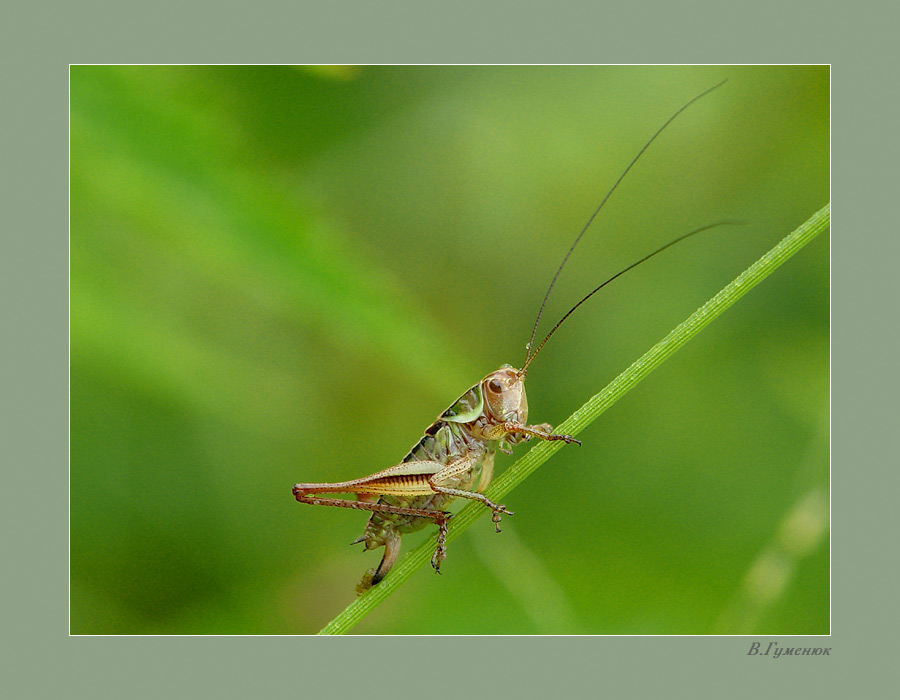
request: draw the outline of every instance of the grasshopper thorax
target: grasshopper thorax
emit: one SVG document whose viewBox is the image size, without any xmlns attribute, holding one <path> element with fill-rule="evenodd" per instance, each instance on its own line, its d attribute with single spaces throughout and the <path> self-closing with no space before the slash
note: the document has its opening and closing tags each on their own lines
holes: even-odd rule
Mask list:
<svg viewBox="0 0 900 700">
<path fill-rule="evenodd" d="M 504 365 L 487 376 L 481 381 L 482 393 L 484 400 L 484 409 L 487 416 L 498 422 L 512 421 L 521 424 L 527 423 L 528 405 L 524 385 L 525 371 L 520 371 L 509 365 Z"/>
</svg>

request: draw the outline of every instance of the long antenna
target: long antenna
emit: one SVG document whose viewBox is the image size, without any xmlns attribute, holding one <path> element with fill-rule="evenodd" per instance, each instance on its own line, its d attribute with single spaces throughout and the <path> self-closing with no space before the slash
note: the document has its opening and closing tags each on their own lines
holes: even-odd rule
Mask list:
<svg viewBox="0 0 900 700">
<path fill-rule="evenodd" d="M 549 332 L 540 343 L 533 353 L 529 354 L 520 372 L 524 373 L 529 365 L 544 346 L 549 339 L 569 316 L 580 306 L 601 289 L 622 275 L 658 254 L 680 242 L 694 235 L 721 225 L 739 225 L 744 222 L 727 220 L 707 225 L 683 235 L 673 240 L 628 266 L 605 281 L 588 294 L 572 307 Z"/>
<path fill-rule="evenodd" d="M 628 165 L 594 211 L 570 247 L 553 277 L 539 309 L 528 344 L 526 346 L 526 357 L 523 369 L 530 363 L 531 351 L 539 324 L 548 299 L 562 270 L 566 264 L 572 252 L 605 204 L 631 169 L 657 137 L 683 112 L 694 103 L 725 83 L 728 79 L 725 79 L 694 97 L 675 112 L 657 131 L 645 144 Z"/>
</svg>

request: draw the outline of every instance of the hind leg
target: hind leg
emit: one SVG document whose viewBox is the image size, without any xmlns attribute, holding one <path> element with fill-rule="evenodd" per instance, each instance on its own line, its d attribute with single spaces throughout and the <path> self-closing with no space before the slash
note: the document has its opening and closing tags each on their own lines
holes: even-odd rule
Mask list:
<svg viewBox="0 0 900 700">
<path fill-rule="evenodd" d="M 436 522 L 439 528 L 437 542 L 437 546 L 431 560 L 431 564 L 436 573 L 440 574 L 440 564 L 446 557 L 446 540 L 448 529 L 448 524 L 452 515 L 448 513 L 444 513 L 447 516 Z"/>
</svg>

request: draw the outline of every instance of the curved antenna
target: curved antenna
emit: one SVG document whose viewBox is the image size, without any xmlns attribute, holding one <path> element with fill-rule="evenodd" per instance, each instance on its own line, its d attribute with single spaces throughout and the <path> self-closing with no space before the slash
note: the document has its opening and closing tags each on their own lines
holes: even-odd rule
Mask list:
<svg viewBox="0 0 900 700">
<path fill-rule="evenodd" d="M 529 365 L 538 354 L 549 339 L 570 315 L 580 306 L 602 288 L 622 275 L 667 249 L 692 236 L 707 230 L 723 225 L 740 225 L 744 222 L 727 220 L 710 224 L 678 237 L 623 269 L 602 283 L 578 302 L 561 318 L 540 343 L 533 353 L 528 356 L 519 373 L 525 373 Z"/>
<path fill-rule="evenodd" d="M 566 264 L 574 249 L 607 201 L 631 169 L 657 137 L 683 112 L 694 103 L 727 82 L 727 78 L 699 94 L 678 109 L 657 131 L 645 144 L 624 170 L 590 217 L 570 247 L 553 277 L 540 306 L 526 350 L 525 368 L 530 363 L 531 351 L 538 327 L 548 299 L 562 270 Z"/>
</svg>

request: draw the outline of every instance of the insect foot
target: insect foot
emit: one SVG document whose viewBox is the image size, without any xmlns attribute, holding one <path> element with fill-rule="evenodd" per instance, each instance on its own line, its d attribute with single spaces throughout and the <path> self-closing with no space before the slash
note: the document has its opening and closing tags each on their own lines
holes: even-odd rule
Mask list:
<svg viewBox="0 0 900 700">
<path fill-rule="evenodd" d="M 561 435 L 552 435 L 547 439 L 554 440 L 561 440 L 569 444 L 576 444 L 580 446 L 582 444 L 580 441 L 569 435 L 559 434 Z"/>
<path fill-rule="evenodd" d="M 542 433 L 540 438 L 549 441 L 563 441 L 569 444 L 576 444 L 581 445 L 580 441 L 569 435 L 563 434 L 554 434 L 552 426 L 548 422 L 534 427 Z"/>
<path fill-rule="evenodd" d="M 439 529 L 437 540 L 437 546 L 431 560 L 431 564 L 437 574 L 440 574 L 440 564 L 446 557 L 446 540 L 448 529 L 448 523 L 452 515 L 448 514 L 446 518 L 442 520 L 438 523 Z"/>
<path fill-rule="evenodd" d="M 493 512 L 492 515 L 492 521 L 495 525 L 495 531 L 498 533 L 502 532 L 499 525 L 502 519 L 501 513 L 512 516 L 515 512 L 508 511 L 504 505 L 492 505 Z"/>
</svg>

